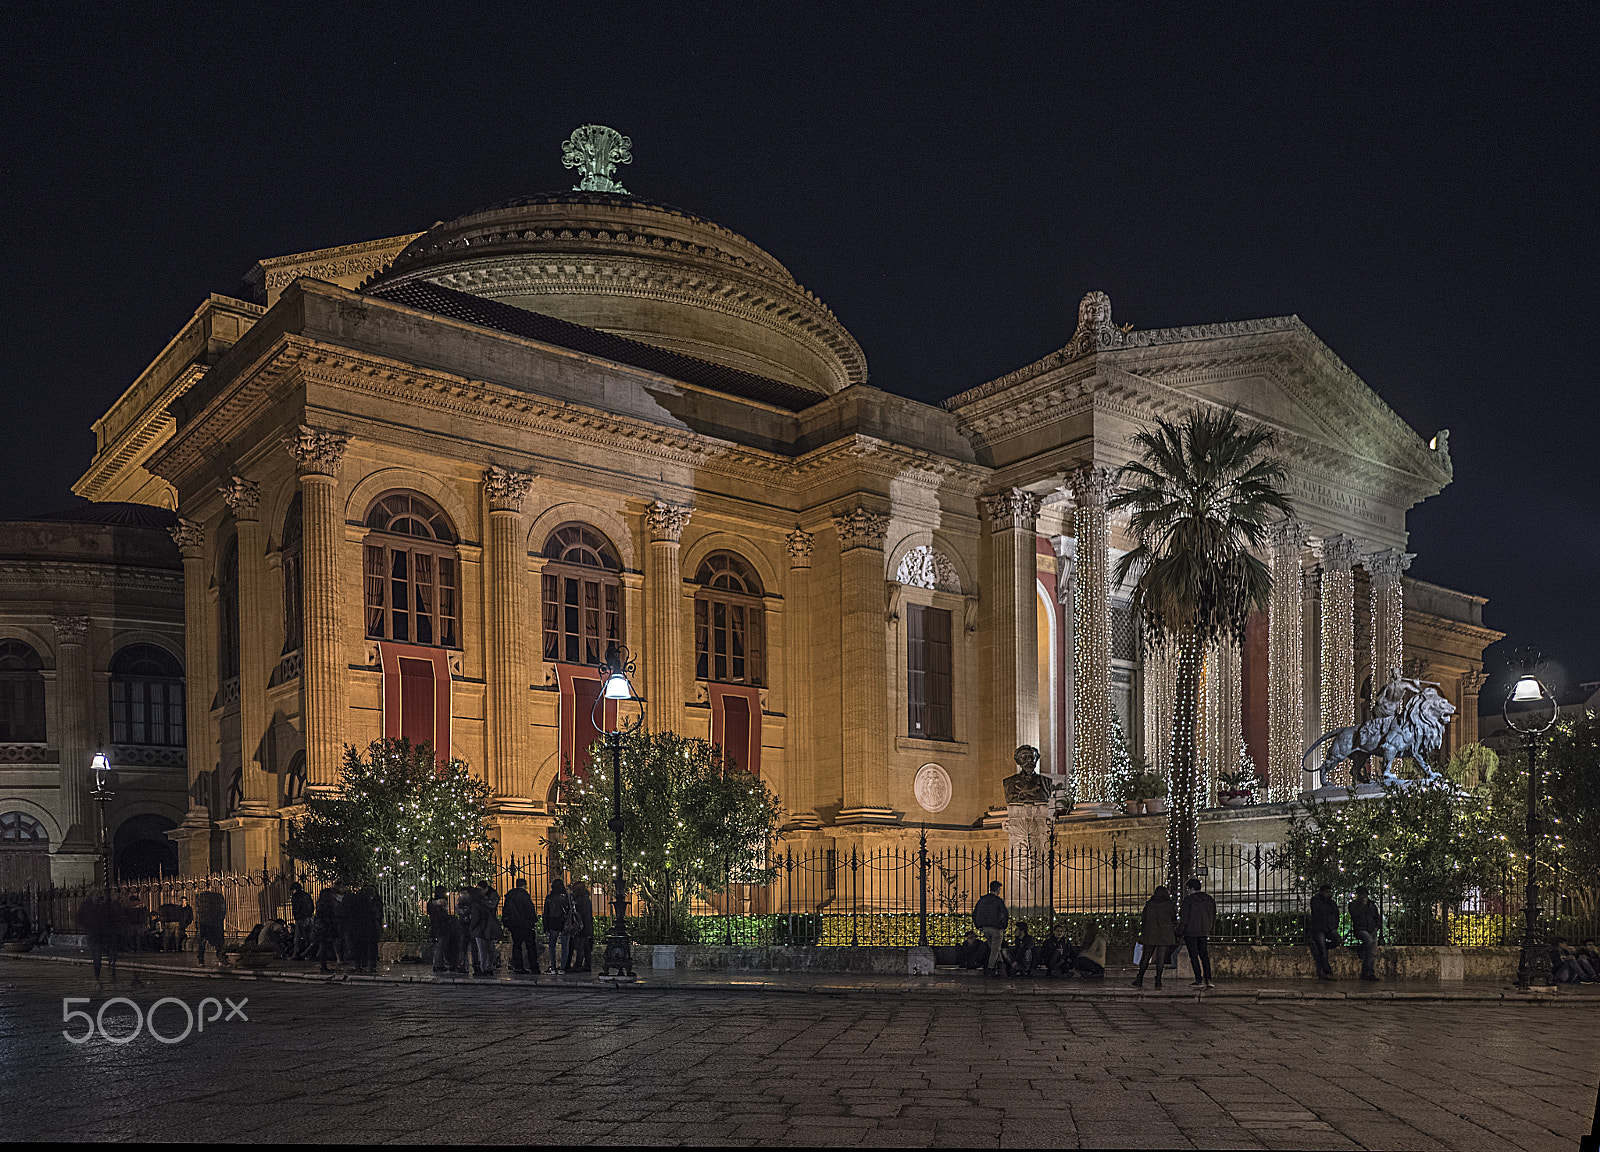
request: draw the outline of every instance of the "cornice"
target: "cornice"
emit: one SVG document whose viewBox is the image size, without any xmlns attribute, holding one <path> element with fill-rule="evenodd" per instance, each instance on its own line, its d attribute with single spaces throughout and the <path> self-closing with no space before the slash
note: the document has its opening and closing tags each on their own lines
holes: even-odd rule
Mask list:
<svg viewBox="0 0 1600 1152">
<path fill-rule="evenodd" d="M 109 561 L 100 563 L 91 562 L 0 560 L 0 585 L 37 587 L 43 590 L 64 587 L 163 592 L 182 595 L 185 576 L 182 571 L 121 564 Z"/>
<path fill-rule="evenodd" d="M 145 412 L 118 435 L 115 450 L 109 454 L 97 455 L 73 487 L 74 493 L 91 500 L 101 500 L 107 486 L 143 453 L 171 435 L 176 430 L 176 421 L 167 409 L 173 401 L 188 391 L 206 375 L 207 367 L 193 363 L 177 375 L 146 408 Z"/>
<path fill-rule="evenodd" d="M 269 291 L 280 290 L 301 276 L 325 278 L 375 272 L 386 265 L 406 246 L 424 233 L 422 232 L 362 242 L 302 253 L 264 259 L 258 262 L 252 272 L 252 282 L 259 283 Z M 309 258 L 314 258 L 311 263 L 304 263 Z"/>
<path fill-rule="evenodd" d="M 806 487 L 813 488 L 844 477 L 865 477 L 910 484 L 926 491 L 952 490 L 956 494 L 975 497 L 993 473 L 990 469 L 856 432 L 804 454 L 793 462 L 794 474 Z"/>
<path fill-rule="evenodd" d="M 1414 624 L 1440 633 L 1464 637 L 1486 646 L 1504 637 L 1506 633 L 1482 626 L 1440 616 L 1413 608 L 1402 601 L 1404 621 L 1408 629 Z"/>
</svg>

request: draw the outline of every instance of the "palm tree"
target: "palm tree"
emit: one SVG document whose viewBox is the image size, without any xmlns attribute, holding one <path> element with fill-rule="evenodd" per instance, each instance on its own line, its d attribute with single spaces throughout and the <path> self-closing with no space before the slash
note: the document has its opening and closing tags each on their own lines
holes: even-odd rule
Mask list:
<svg viewBox="0 0 1600 1152">
<path fill-rule="evenodd" d="M 1121 470 L 1122 489 L 1107 502 L 1108 510 L 1131 509 L 1130 531 L 1137 546 L 1119 560 L 1113 575 L 1118 584 L 1137 572 L 1132 608 L 1143 618 L 1146 647 L 1158 651 L 1171 645 L 1177 650 L 1175 710 L 1169 785 L 1168 873 L 1180 892 L 1194 866 L 1201 796 L 1196 739 L 1201 673 L 1208 650 L 1227 638 L 1242 643 L 1249 614 L 1268 606 L 1272 585 L 1271 569 L 1251 552 L 1263 545 L 1271 521 L 1294 514 L 1280 487 L 1287 477 L 1283 462 L 1265 453 L 1273 446 L 1273 432 L 1261 426 L 1246 426 L 1232 406 L 1222 411 L 1197 408 L 1176 421 L 1160 419 L 1133 437 L 1141 458 Z"/>
</svg>

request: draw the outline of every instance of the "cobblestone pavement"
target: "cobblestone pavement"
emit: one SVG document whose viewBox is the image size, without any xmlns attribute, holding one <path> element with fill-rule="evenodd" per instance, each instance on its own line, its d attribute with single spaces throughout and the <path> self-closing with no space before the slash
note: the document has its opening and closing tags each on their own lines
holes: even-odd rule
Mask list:
<svg viewBox="0 0 1600 1152">
<path fill-rule="evenodd" d="M 162 973 L 126 974 L 99 989 L 79 965 L 17 962 L 0 966 L 0 1087 L 10 1139 L 320 1140 L 350 1142 L 484 1142 L 1208 1148 L 1569 1149 L 1588 1128 L 1596 1094 L 1595 1012 L 1586 1005 L 1493 1002 L 1153 1001 L 772 994 L 759 991 L 566 991 L 554 987 L 285 984 L 234 977 L 200 980 Z M 230 998 L 248 1019 L 220 1019 L 171 1047 L 142 1034 L 119 1046 L 97 1036 L 78 1046 L 64 1039 L 63 997 L 88 995 L 91 1016 L 116 994 L 146 1010 L 166 995 L 221 1018 Z M 116 1003 L 103 1013 L 106 1031 L 125 1037 L 135 1022 L 131 1009 Z M 157 1015 L 163 1035 L 183 1032 L 184 1010 L 169 1003 Z"/>
</svg>

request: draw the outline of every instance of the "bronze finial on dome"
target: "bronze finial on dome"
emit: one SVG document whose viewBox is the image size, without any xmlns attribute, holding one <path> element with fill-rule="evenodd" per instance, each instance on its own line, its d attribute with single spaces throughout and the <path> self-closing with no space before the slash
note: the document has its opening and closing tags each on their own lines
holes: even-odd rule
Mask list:
<svg viewBox="0 0 1600 1152">
<path fill-rule="evenodd" d="M 606 126 L 589 124 L 577 128 L 563 145 L 563 167 L 580 171 L 582 177 L 573 190 L 629 194 L 622 184 L 611 178 L 618 165 L 631 163 L 631 139 Z"/>
</svg>

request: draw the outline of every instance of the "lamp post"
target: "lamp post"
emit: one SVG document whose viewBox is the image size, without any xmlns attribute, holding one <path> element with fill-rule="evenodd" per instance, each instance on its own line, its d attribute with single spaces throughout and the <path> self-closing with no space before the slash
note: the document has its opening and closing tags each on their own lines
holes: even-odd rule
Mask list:
<svg viewBox="0 0 1600 1152">
<path fill-rule="evenodd" d="M 614 967 L 619 976 L 635 977 L 631 956 L 631 942 L 627 934 L 625 918 L 627 902 L 624 877 L 622 836 L 623 830 L 621 773 L 620 762 L 623 735 L 639 730 L 643 716 L 643 703 L 634 690 L 629 677 L 637 668 L 624 647 L 613 640 L 608 645 L 601 670 L 602 690 L 591 710 L 591 722 L 603 736 L 610 753 L 613 785 L 613 816 L 607 825 L 614 835 L 615 865 L 612 926 L 607 936 L 601 976 L 609 975 Z M 617 728 L 611 729 L 602 726 L 603 710 L 596 717 L 596 711 L 609 704 L 617 706 Z M 621 703 L 630 700 L 640 705 L 639 712 L 631 724 L 624 724 L 621 717 Z"/>
<path fill-rule="evenodd" d="M 1502 714 L 1508 727 L 1522 735 L 1528 762 L 1528 786 L 1525 833 L 1527 878 L 1524 911 L 1525 924 L 1518 966 L 1517 987 L 1524 989 L 1531 987 L 1536 965 L 1542 969 L 1545 957 L 1537 939 L 1538 889 L 1535 875 L 1539 829 L 1537 809 L 1540 781 L 1537 755 L 1539 737 L 1553 726 L 1559 712 L 1553 695 L 1534 673 L 1541 657 L 1529 651 L 1519 658 L 1525 669 L 1506 696 Z M 1548 719 L 1543 714 L 1546 701 L 1549 708 Z"/>
<path fill-rule="evenodd" d="M 92 759 L 91 768 L 94 780 L 94 786 L 90 797 L 99 806 L 102 855 L 103 883 L 105 891 L 109 894 L 112 863 L 112 847 L 109 834 L 108 805 L 115 798 L 114 783 L 114 772 L 105 753 L 97 752 Z"/>
</svg>

